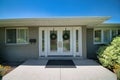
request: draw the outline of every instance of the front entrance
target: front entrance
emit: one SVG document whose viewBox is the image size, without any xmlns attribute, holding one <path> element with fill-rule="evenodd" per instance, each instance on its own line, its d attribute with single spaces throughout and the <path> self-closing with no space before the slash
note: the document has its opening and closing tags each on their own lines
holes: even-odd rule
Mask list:
<svg viewBox="0 0 120 80">
<path fill-rule="evenodd" d="M 39 55 L 42 56 L 66 56 L 64 55 L 69 56 L 82 56 L 82 45 L 81 41 L 82 43 L 81 27 L 75 27 L 77 28 L 69 27 L 43 27 L 45 28 L 41 27 L 39 29 Z"/>
</svg>

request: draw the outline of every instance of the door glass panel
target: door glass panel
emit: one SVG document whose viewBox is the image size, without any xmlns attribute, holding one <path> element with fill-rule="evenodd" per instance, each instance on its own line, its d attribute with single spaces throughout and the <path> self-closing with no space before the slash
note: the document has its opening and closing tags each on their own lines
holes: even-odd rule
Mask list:
<svg viewBox="0 0 120 80">
<path fill-rule="evenodd" d="M 57 51 L 57 31 L 50 31 L 50 50 L 53 51 Z M 56 37 L 56 38 L 55 39 L 55 37 Z"/>
<path fill-rule="evenodd" d="M 69 30 L 65 30 L 64 32 L 63 30 L 63 51 L 65 52 L 70 51 L 70 31 Z"/>
<path fill-rule="evenodd" d="M 78 52 L 78 30 L 76 30 L 76 52 Z"/>
<path fill-rule="evenodd" d="M 27 43 L 27 36 L 28 32 L 27 29 L 17 29 L 17 43 Z"/>
<path fill-rule="evenodd" d="M 44 51 L 44 31 L 42 31 L 42 51 Z"/>
</svg>

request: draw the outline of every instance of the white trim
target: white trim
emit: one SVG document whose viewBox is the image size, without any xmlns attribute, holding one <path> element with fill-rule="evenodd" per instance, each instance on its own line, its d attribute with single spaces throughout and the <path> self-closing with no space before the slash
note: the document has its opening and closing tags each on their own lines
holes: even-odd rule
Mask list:
<svg viewBox="0 0 120 80">
<path fill-rule="evenodd" d="M 75 39 L 71 42 L 73 42 L 72 48 L 73 47 L 72 51 L 73 50 L 72 52 L 74 57 L 80 55 L 78 56 L 82 56 L 82 43 L 81 45 L 82 41 L 82 34 L 81 25 L 80 27 L 76 27 L 72 28 L 73 30 L 72 29 L 73 33 L 72 32 L 73 36 L 73 39 Z M 78 30 L 78 53 L 76 50 L 76 30 Z"/>
<path fill-rule="evenodd" d="M 43 56 L 47 57 L 47 53 L 48 51 L 47 50 L 49 45 L 47 45 L 48 43 L 47 39 L 48 41 L 47 36 L 48 36 L 47 31 L 48 31 L 47 28 L 39 27 L 39 56 Z M 44 31 L 44 51 L 42 51 L 42 31 Z"/>
<path fill-rule="evenodd" d="M 30 43 L 6 43 L 6 45 L 28 45 Z"/>
<path fill-rule="evenodd" d="M 81 26 L 79 27 L 73 27 L 75 28 L 71 27 L 47 27 L 46 28 L 42 27 L 39 27 L 39 56 L 43 56 L 54 55 L 69 55 L 78 56 L 82 56 L 82 30 Z M 58 42 L 62 42 L 62 47 L 58 47 L 58 44 L 57 47 L 57 51 L 55 52 L 51 52 L 50 49 L 50 36 L 49 38 L 50 34 L 50 31 L 54 29 L 53 28 L 55 29 L 53 30 L 57 30 L 57 35 L 58 39 L 57 40 L 57 45 L 58 43 Z M 66 52 L 63 51 L 63 40 L 62 36 L 63 34 L 63 30 L 65 30 L 65 29 L 66 28 L 66 30 L 71 30 L 70 31 L 70 51 Z M 42 47 L 41 43 L 42 45 L 42 41 L 41 37 L 42 39 L 42 34 L 40 34 L 43 29 L 45 33 L 44 37 L 45 35 L 45 42 L 44 40 L 45 44 L 45 49 L 44 47 L 45 51 L 46 52 L 42 52 L 42 48 L 40 47 Z M 76 41 L 76 30 L 78 30 L 78 44 L 79 48 L 77 49 L 80 51 L 76 52 L 76 48 L 75 50 L 76 46 L 76 43 L 75 45 Z"/>
</svg>

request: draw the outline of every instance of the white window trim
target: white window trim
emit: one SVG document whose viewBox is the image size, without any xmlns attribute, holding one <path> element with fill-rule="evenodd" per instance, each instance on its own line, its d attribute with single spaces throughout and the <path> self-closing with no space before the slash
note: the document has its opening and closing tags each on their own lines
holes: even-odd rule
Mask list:
<svg viewBox="0 0 120 80">
<path fill-rule="evenodd" d="M 112 39 L 112 30 L 116 30 L 117 31 L 116 35 L 117 33 L 118 35 L 118 31 L 120 28 L 94 28 L 93 33 L 93 43 L 96 44 L 108 44 L 108 42 L 104 42 L 104 32 L 102 31 L 107 30 L 111 31 L 110 32 L 110 42 Z M 94 41 L 95 35 L 95 31 L 97 30 L 101 30 L 101 42 L 96 42 Z"/>
<path fill-rule="evenodd" d="M 11 27 L 13 28 L 5 28 L 5 44 L 8 45 L 22 45 L 29 44 L 29 31 L 28 27 L 21 27 L 15 28 Z M 7 43 L 6 38 L 7 37 L 6 32 L 7 29 L 17 29 L 15 30 L 22 29 L 28 29 L 28 35 L 27 33 L 28 38 L 27 36 L 27 42 L 25 43 Z M 17 34 L 17 33 L 16 32 L 16 34 Z M 16 36 L 17 38 L 17 35 Z"/>
</svg>

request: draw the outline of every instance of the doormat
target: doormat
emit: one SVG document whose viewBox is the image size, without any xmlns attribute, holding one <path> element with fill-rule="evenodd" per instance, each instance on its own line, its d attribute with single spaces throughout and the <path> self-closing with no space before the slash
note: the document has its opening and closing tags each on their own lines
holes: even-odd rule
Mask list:
<svg viewBox="0 0 120 80">
<path fill-rule="evenodd" d="M 48 60 L 47 65 L 46 63 L 46 68 L 76 68 L 75 64 L 74 64 L 73 60 Z"/>
</svg>

